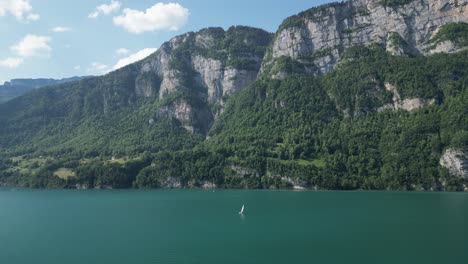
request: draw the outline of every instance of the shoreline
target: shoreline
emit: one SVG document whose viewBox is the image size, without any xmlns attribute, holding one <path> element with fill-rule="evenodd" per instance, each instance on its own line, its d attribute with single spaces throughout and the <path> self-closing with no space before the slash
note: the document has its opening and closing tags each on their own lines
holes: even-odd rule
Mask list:
<svg viewBox="0 0 468 264">
<path fill-rule="evenodd" d="M 390 193 L 468 193 L 468 189 L 461 191 L 439 190 L 371 190 L 367 190 L 359 189 L 355 190 L 313 189 L 303 189 L 299 190 L 295 189 L 259 189 L 237 188 L 214 188 L 210 189 L 206 188 L 88 188 L 84 189 L 70 188 L 38 188 L 22 187 L 14 186 L 0 185 L 0 190 L 18 190 L 41 191 L 57 191 L 61 190 L 78 191 L 100 191 L 104 192 L 109 191 L 202 191 L 207 192 L 230 191 L 254 191 L 287 192 L 295 192 L 299 193 L 316 192 L 322 192 L 359 193 L 369 192 Z"/>
</svg>

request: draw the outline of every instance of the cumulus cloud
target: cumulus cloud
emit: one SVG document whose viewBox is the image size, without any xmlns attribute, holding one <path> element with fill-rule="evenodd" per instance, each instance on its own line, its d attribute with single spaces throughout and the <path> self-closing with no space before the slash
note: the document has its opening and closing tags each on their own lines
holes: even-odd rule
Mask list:
<svg viewBox="0 0 468 264">
<path fill-rule="evenodd" d="M 52 49 L 49 44 L 51 42 L 51 38 L 47 36 L 43 36 L 28 34 L 20 41 L 16 44 L 10 47 L 10 48 L 16 56 L 14 57 L 9 57 L 0 61 L 0 67 L 16 68 L 24 63 L 25 58 L 29 57 L 42 56 L 48 56 Z"/>
<path fill-rule="evenodd" d="M 108 65 L 97 62 L 93 62 L 87 70 L 88 73 L 95 75 L 100 75 L 108 73 L 111 69 Z"/>
<path fill-rule="evenodd" d="M 129 53 L 129 50 L 124 48 L 120 48 L 116 50 L 116 53 L 119 55 L 125 55 Z"/>
<path fill-rule="evenodd" d="M 3 67 L 12 68 L 16 68 L 22 64 L 23 64 L 24 61 L 23 58 L 16 58 L 10 57 L 3 60 L 0 60 L 0 66 Z"/>
<path fill-rule="evenodd" d="M 162 3 L 158 3 L 143 11 L 136 10 L 125 8 L 122 15 L 114 17 L 113 20 L 114 24 L 122 27 L 129 32 L 137 34 L 149 31 L 154 31 L 165 30 L 176 31 L 186 24 L 190 14 L 189 10 L 177 3 L 170 3 L 166 4 Z"/>
<path fill-rule="evenodd" d="M 72 68 L 75 70 L 80 70 L 81 68 L 81 66 L 79 65 L 77 65 Z"/>
<path fill-rule="evenodd" d="M 40 16 L 37 14 L 30 14 L 25 18 L 29 21 L 36 21 L 40 19 Z"/>
<path fill-rule="evenodd" d="M 50 30 L 57 33 L 61 33 L 71 31 L 71 28 L 67 27 L 58 26 L 53 28 Z"/>
<path fill-rule="evenodd" d="M 51 38 L 47 36 L 43 36 L 28 34 L 17 44 L 10 47 L 12 51 L 13 51 L 19 56 L 24 57 L 28 57 L 48 55 L 52 49 L 50 46 Z"/>
<path fill-rule="evenodd" d="M 154 48 L 146 48 L 144 49 L 139 51 L 125 58 L 120 59 L 113 68 L 113 70 L 116 70 L 123 67 L 127 65 L 138 61 L 143 59 L 147 57 L 153 53 L 158 49 Z"/>
<path fill-rule="evenodd" d="M 12 15 L 18 20 L 24 22 L 32 21 L 36 21 L 40 19 L 40 15 L 33 13 L 31 3 L 30 5 L 29 0 L 0 0 L 0 16 L 3 16 L 8 13 Z"/>
<path fill-rule="evenodd" d="M 103 4 L 96 7 L 95 10 L 88 15 L 89 18 L 96 18 L 100 15 L 107 15 L 115 11 L 117 11 L 120 9 L 121 5 L 119 1 L 112 0 L 110 4 Z"/>
</svg>

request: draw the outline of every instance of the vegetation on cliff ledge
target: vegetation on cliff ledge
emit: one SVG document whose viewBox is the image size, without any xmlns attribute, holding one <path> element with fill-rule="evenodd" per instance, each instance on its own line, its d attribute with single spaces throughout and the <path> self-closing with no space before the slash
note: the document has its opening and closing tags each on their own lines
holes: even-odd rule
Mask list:
<svg viewBox="0 0 468 264">
<path fill-rule="evenodd" d="M 442 26 L 435 36 L 431 39 L 431 43 L 436 44 L 446 41 L 451 41 L 458 47 L 468 47 L 468 24 L 463 22 L 457 23 L 450 23 L 446 25 Z"/>
<path fill-rule="evenodd" d="M 67 143 L 68 148 L 58 145 L 47 150 L 39 148 L 25 156 L 15 152 L 13 147 L 0 158 L 1 182 L 32 187 L 85 187 L 144 188 L 179 186 L 186 187 L 202 187 L 206 182 L 229 188 L 288 188 L 296 185 L 308 188 L 331 189 L 406 189 L 462 190 L 466 180 L 450 177 L 447 170 L 440 167 L 438 163 L 443 150 L 451 147 L 468 148 L 468 111 L 466 107 L 468 95 L 468 51 L 452 55 L 440 54 L 428 57 L 397 57 L 389 55 L 381 48 L 375 46 L 371 48 L 357 47 L 346 50 L 339 68 L 323 77 L 294 73 L 282 80 L 261 78 L 229 100 L 225 111 L 210 130 L 210 138 L 205 141 L 180 130 L 180 125 L 169 120 L 151 128 L 145 119 L 138 119 L 138 113 L 151 110 L 148 105 L 140 109 L 129 108 L 112 121 L 101 120 L 113 133 L 98 133 L 94 121 L 88 120 L 90 126 L 85 126 L 74 132 L 75 140 Z M 412 112 L 387 110 L 379 113 L 376 108 L 391 102 L 391 97 L 383 86 L 388 82 L 396 87 L 403 98 L 435 98 L 435 104 Z M 45 144 L 51 139 L 44 135 L 35 139 L 35 146 Z M 62 171 L 69 172 L 67 177 L 56 177 Z M 121 121 L 118 131 L 111 123 Z M 95 145 L 86 145 L 90 138 L 94 138 Z M 47 129 L 65 129 L 48 124 Z M 109 140 L 100 145 L 101 135 Z M 40 155 L 48 159 L 33 162 Z M 153 129 L 161 129 L 161 134 L 154 134 Z M 125 158 L 113 160 L 112 155 Z M 83 143 L 88 151 L 82 151 Z M 20 158 L 11 159 L 12 154 Z M 111 146 L 106 142 L 116 142 Z M 144 138 L 147 133 L 151 138 Z"/>
<path fill-rule="evenodd" d="M 182 35 L 167 43 L 154 56 L 103 76 L 36 90 L 0 106 L 0 184 L 40 188 L 159 188 L 216 186 L 220 188 L 295 188 L 352 190 L 361 189 L 384 190 L 463 190 L 468 184 L 468 179 L 453 176 L 438 162 L 446 149 L 468 150 L 468 50 L 452 54 L 393 56 L 384 46 L 407 49 L 410 44 L 395 32 L 388 36 L 389 43 L 365 43 L 348 48 L 342 47 L 325 75 L 314 75 L 317 59 L 335 54 L 333 46 L 296 57 L 284 56 L 273 58 L 271 33 L 248 27 L 232 27 L 226 31 L 221 28 L 210 28 Z M 218 89 L 226 67 L 241 70 L 260 70 L 262 56 L 265 62 L 256 80 L 233 95 L 223 95 L 209 102 L 208 93 Z M 349 6 L 340 11 L 340 19 L 367 14 L 368 10 L 356 10 L 349 1 L 314 8 L 287 19 L 276 34 L 289 27 L 301 27 L 306 20 L 321 21 L 335 7 Z M 449 40 L 457 45 L 467 46 L 467 23 L 452 23 L 441 27 L 430 44 L 434 45 Z M 212 81 L 211 90 L 203 86 L 202 75 L 193 64 L 198 58 L 201 66 L 212 65 L 210 59 L 218 60 L 216 70 L 222 77 Z M 168 79 L 141 69 L 163 61 L 170 61 L 163 70 Z M 385 6 L 396 7 L 411 2 L 407 0 L 383 1 Z M 175 82 L 166 86 L 168 95 L 159 97 L 162 81 Z M 348 33 L 366 28 L 368 23 L 348 29 Z M 154 58 L 162 52 L 168 56 L 158 61 Z M 402 101 L 414 104 L 402 110 Z M 231 78 L 242 78 L 241 74 Z"/>
</svg>

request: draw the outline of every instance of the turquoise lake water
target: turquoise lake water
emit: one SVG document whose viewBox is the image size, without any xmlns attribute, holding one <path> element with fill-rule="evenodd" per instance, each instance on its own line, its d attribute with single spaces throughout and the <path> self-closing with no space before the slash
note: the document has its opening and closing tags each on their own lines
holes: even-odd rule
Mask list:
<svg viewBox="0 0 468 264">
<path fill-rule="evenodd" d="M 467 263 L 468 259 L 468 193 L 377 192 L 304 192 L 219 190 L 215 192 L 202 190 L 102 191 L 47 190 L 22 190 L 0 189 L 0 263 L 8 264 L 27 263 L 51 264 L 82 263 L 327 263 Z M 245 203 L 245 216 L 240 216 L 237 212 Z"/>
</svg>

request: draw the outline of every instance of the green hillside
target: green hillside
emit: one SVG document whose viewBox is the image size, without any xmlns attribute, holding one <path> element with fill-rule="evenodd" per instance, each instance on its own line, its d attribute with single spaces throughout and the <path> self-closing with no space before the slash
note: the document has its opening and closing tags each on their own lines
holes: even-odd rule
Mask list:
<svg viewBox="0 0 468 264">
<path fill-rule="evenodd" d="M 165 44 L 156 53 L 141 61 L 101 77 L 93 77 L 70 83 L 38 89 L 0 105 L 0 184 L 40 188 L 177 188 L 181 187 L 338 189 L 343 190 L 369 189 L 376 190 L 463 190 L 468 180 L 462 177 L 455 177 L 438 163 L 446 149 L 468 150 L 468 50 L 450 54 L 444 53 L 394 56 L 382 42 L 339 48 L 339 58 L 332 70 L 324 74 L 311 73 L 308 69 L 317 69 L 316 60 L 331 55 L 332 48 L 319 50 L 308 56 L 273 56 L 273 43 L 282 31 L 303 26 L 287 19 L 275 36 L 262 30 L 245 27 L 233 27 L 226 31 L 217 27 L 185 34 Z M 453 41 L 461 49 L 466 46 L 466 23 L 451 24 L 442 27 L 431 41 L 435 45 L 444 41 Z M 223 95 L 219 87 L 236 82 L 250 85 Z M 391 33 L 389 39 L 408 45 L 398 34 Z M 387 6 L 403 5 L 410 1 L 386 1 Z M 168 68 L 159 67 L 165 57 L 169 58 Z M 208 71 L 200 72 L 200 65 L 210 67 Z M 245 76 L 258 73 L 252 82 Z M 220 79 L 214 75 L 215 71 L 222 73 Z M 234 72 L 234 77 L 224 76 Z"/>
</svg>

